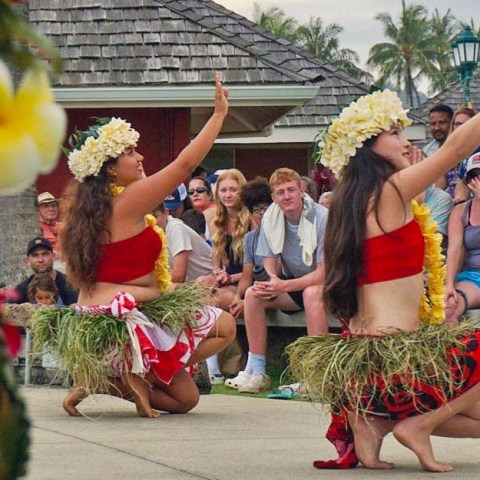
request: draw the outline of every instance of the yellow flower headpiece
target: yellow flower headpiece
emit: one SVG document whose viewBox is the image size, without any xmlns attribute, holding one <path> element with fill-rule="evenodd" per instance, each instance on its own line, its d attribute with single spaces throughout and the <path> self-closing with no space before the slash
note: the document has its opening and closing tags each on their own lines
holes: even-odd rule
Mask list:
<svg viewBox="0 0 480 480">
<path fill-rule="evenodd" d="M 128 147 L 136 146 L 139 137 L 139 133 L 131 127 L 131 124 L 120 118 L 98 119 L 99 122 L 88 130 L 83 132 L 76 132 L 70 139 L 70 144 L 74 143 L 74 149 L 68 155 L 68 165 L 71 172 L 79 182 L 83 182 L 88 175 L 97 176 L 103 165 L 108 159 L 117 157 Z"/>
<path fill-rule="evenodd" d="M 411 120 L 407 117 L 407 113 L 396 93 L 389 90 L 383 90 L 361 97 L 342 110 L 338 118 L 334 119 L 330 125 L 320 136 L 318 142 L 319 151 L 316 159 L 331 170 L 340 179 L 343 170 L 350 160 L 363 145 L 366 140 L 384 131 L 388 131 L 393 125 L 398 125 L 403 128 L 411 124 Z"/>
</svg>

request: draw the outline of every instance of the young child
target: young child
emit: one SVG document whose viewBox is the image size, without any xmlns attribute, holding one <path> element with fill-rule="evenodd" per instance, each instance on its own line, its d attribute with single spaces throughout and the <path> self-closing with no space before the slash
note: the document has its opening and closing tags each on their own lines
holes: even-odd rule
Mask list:
<svg viewBox="0 0 480 480">
<path fill-rule="evenodd" d="M 34 303 L 46 305 L 56 305 L 58 297 L 58 292 L 54 279 L 48 274 L 36 274 L 32 279 L 28 287 L 28 297 L 31 303 Z"/>
</svg>

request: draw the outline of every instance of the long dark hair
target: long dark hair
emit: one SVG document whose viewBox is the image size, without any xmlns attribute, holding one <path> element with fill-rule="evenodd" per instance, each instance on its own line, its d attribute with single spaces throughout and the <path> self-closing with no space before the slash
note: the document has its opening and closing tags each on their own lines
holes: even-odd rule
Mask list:
<svg viewBox="0 0 480 480">
<path fill-rule="evenodd" d="M 371 148 L 377 137 L 367 140 L 364 145 L 350 161 L 343 173 L 342 180 L 335 185 L 326 228 L 324 249 L 325 253 L 325 276 L 324 299 L 328 310 L 333 314 L 341 318 L 350 318 L 358 311 L 357 286 L 357 277 L 362 272 L 363 248 L 363 243 L 365 239 L 367 211 L 370 202 L 373 197 L 373 209 L 377 222 L 383 230 L 378 217 L 378 205 L 383 185 L 396 170 L 389 162 L 374 152 Z M 394 185 L 400 197 L 400 193 Z"/>
<path fill-rule="evenodd" d="M 82 287 L 88 289 L 94 284 L 99 257 L 100 244 L 108 242 L 110 235 L 107 224 L 112 212 L 112 198 L 109 185 L 111 181 L 106 171 L 108 166 L 116 162 L 116 159 L 111 159 L 104 163 L 100 172 L 97 176 L 87 176 L 82 184 L 73 179 L 68 186 L 64 195 L 65 200 L 62 204 L 62 216 L 63 226 L 60 236 L 60 240 L 62 247 L 62 257 L 66 263 L 68 280 L 77 288 Z"/>
</svg>

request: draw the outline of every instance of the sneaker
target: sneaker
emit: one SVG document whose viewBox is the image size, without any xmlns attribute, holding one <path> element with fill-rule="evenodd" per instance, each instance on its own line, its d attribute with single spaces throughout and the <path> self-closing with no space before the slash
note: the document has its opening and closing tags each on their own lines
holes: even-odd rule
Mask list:
<svg viewBox="0 0 480 480">
<path fill-rule="evenodd" d="M 221 374 L 210 374 L 209 377 L 211 386 L 212 385 L 219 385 L 224 383 L 224 376 Z"/>
<path fill-rule="evenodd" d="M 268 390 L 270 386 L 270 378 L 266 374 L 260 373 L 254 373 L 250 375 L 250 376 L 247 382 L 240 386 L 238 390 L 241 393 L 259 393 Z"/>
<path fill-rule="evenodd" d="M 240 386 L 247 382 L 251 375 L 244 371 L 240 371 L 236 377 L 225 380 L 225 385 L 229 388 L 235 389 L 238 390 Z"/>
</svg>

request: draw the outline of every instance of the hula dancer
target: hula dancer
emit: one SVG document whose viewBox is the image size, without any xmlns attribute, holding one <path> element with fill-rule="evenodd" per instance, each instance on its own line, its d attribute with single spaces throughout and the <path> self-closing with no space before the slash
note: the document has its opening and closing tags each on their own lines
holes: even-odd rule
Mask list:
<svg viewBox="0 0 480 480">
<path fill-rule="evenodd" d="M 34 333 L 37 342 L 56 352 L 62 360 L 64 368 L 74 377 L 75 384 L 63 402 L 64 409 L 72 416 L 80 415 L 76 405 L 89 393 L 106 392 L 135 402 L 139 416 L 159 417 L 158 409 L 173 413 L 186 413 L 198 403 L 198 389 L 185 369 L 225 348 L 235 338 L 235 324 L 232 316 L 214 307 L 204 306 L 209 297 L 198 287 L 182 287 L 172 292 L 164 233 L 155 226 L 155 218 L 148 214 L 193 171 L 207 154 L 220 131 L 228 110 L 228 92 L 222 88 L 221 76 L 216 74 L 215 111 L 202 130 L 171 164 L 147 178 L 142 167 L 143 157 L 135 150 L 139 135 L 126 121 L 116 118 L 104 119 L 85 132 L 78 132 L 73 136 L 74 148 L 69 155 L 69 167 L 75 178 L 67 191 L 62 242 L 69 280 L 80 289 L 78 304 L 74 309 L 43 309 L 36 315 Z"/>
<path fill-rule="evenodd" d="M 387 90 L 362 97 L 345 109 L 320 139 L 321 162 L 333 170 L 340 179 L 333 193 L 325 240 L 326 277 L 324 294 L 327 307 L 336 316 L 350 320 L 345 334 L 303 338 L 290 347 L 290 360 L 294 375 L 305 382 L 313 399 L 332 406 L 333 421 L 326 436 L 336 445 L 340 458 L 334 461 L 314 463 L 319 468 L 351 468 L 359 461 L 367 468 L 380 469 L 393 468 L 392 464 L 381 460 L 379 455 L 383 437 L 391 431 L 399 442 L 414 452 L 425 470 L 435 472 L 451 471 L 450 465 L 435 460 L 430 440 L 431 435 L 480 438 L 480 359 L 479 334 L 467 323 L 450 329 L 443 325 L 445 272 L 441 256 L 440 241 L 426 207 L 416 204 L 415 199 L 429 186 L 468 155 L 480 142 L 480 119 L 478 115 L 451 134 L 437 153 L 421 161 L 421 152 L 403 137 L 402 129 L 410 123 L 396 94 Z M 424 295 L 424 280 L 429 288 Z"/>
</svg>

